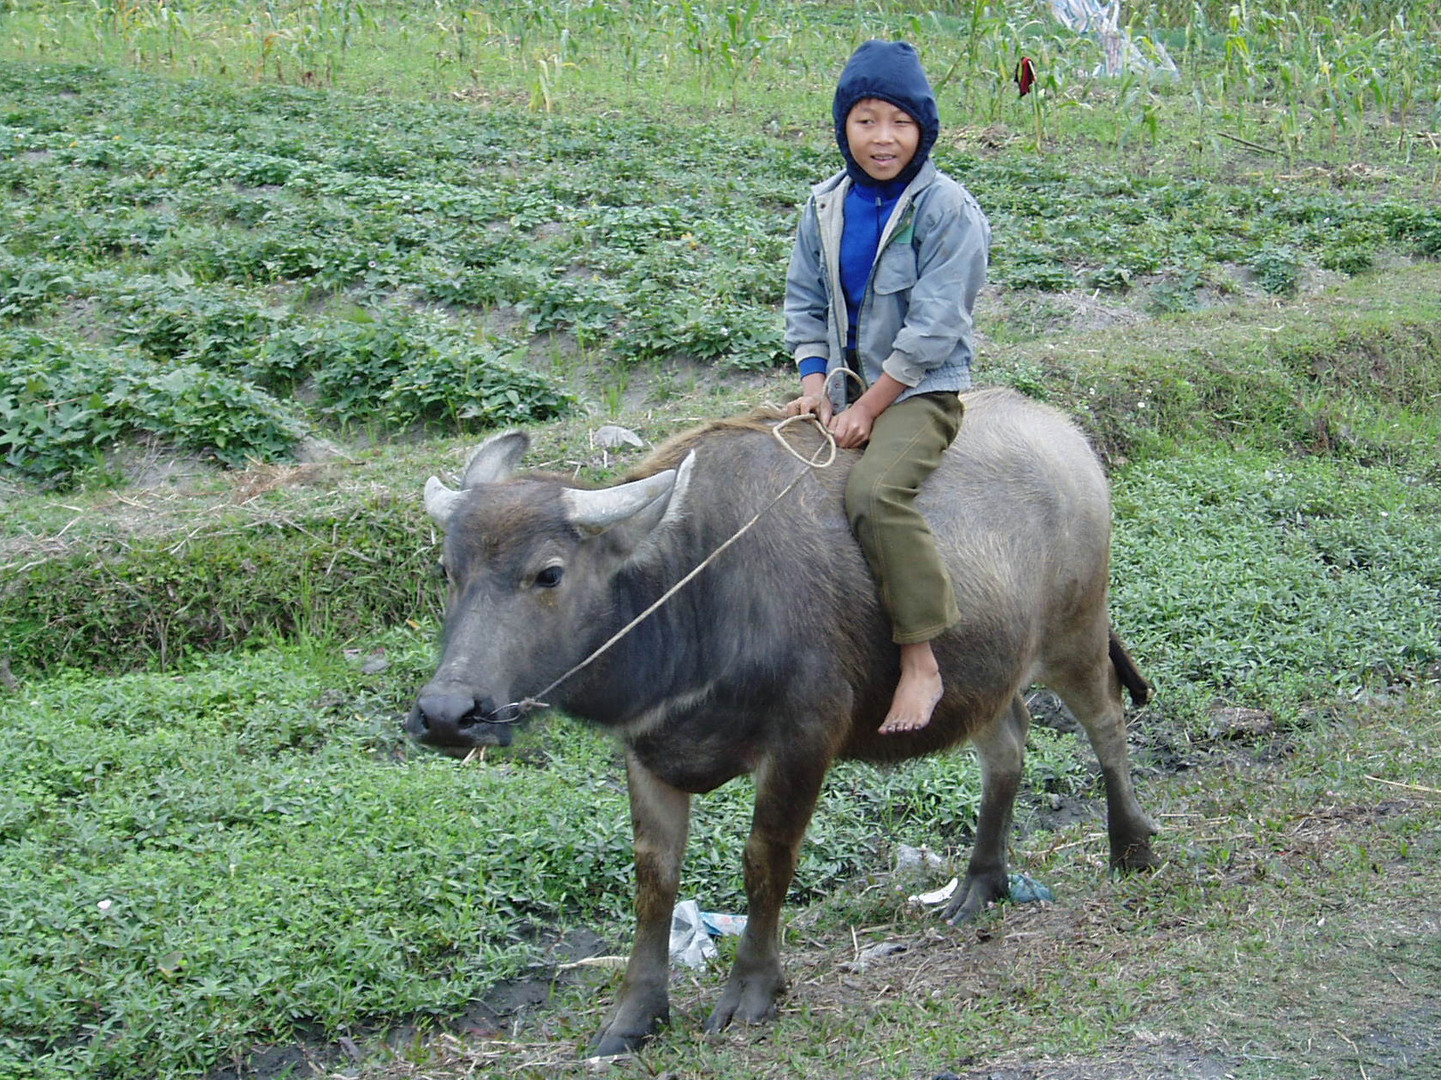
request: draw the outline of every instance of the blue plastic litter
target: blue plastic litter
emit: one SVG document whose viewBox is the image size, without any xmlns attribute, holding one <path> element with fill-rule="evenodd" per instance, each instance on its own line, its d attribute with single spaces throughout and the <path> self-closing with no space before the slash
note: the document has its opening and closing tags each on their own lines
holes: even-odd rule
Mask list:
<svg viewBox="0 0 1441 1080">
<path fill-rule="evenodd" d="M 1011 873 L 1009 877 L 1009 900 L 1018 903 L 1026 903 L 1040 901 L 1054 901 L 1054 894 L 1051 888 L 1024 873 Z"/>
<path fill-rule="evenodd" d="M 707 912 L 701 911 L 700 918 L 707 931 L 713 936 L 740 935 L 745 931 L 748 916 L 720 913 Z"/>
</svg>

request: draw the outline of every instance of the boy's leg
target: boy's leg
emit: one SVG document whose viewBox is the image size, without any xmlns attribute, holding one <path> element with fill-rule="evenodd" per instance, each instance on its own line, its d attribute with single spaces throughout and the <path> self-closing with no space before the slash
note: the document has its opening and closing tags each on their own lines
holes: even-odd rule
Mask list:
<svg viewBox="0 0 1441 1080">
<path fill-rule="evenodd" d="M 854 531 L 869 561 L 883 605 L 892 621 L 893 639 L 901 648 L 901 678 L 882 732 L 905 731 L 925 726 L 941 693 L 940 675 L 929 642 L 959 618 L 953 587 L 938 553 L 929 526 L 914 504 L 922 483 L 938 465 L 959 430 L 964 408 L 956 395 L 939 393 L 918 396 L 893 405 L 877 418 L 867 448 L 849 477 L 845 504 Z"/>
</svg>

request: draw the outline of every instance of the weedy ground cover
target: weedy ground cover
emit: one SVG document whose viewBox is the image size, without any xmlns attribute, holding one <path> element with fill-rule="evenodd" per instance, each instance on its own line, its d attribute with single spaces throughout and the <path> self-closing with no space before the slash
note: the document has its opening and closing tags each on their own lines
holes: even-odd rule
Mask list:
<svg viewBox="0 0 1441 1080">
<path fill-rule="evenodd" d="M 11 66 L 2 73 L 8 103 L 0 136 L 6 248 L 0 263 L 0 399 L 6 472 L 28 481 L 103 481 L 115 442 L 151 435 L 229 465 L 289 459 L 317 433 L 409 429 L 459 431 L 551 419 L 576 406 L 566 376 L 599 365 L 693 362 L 765 369 L 783 361 L 778 303 L 786 248 L 805 186 L 832 168 L 828 140 L 769 135 L 734 121 L 687 140 L 653 117 L 553 117 L 452 103 L 389 102 L 280 87 L 247 89 L 85 68 Z M 1008 296 L 1084 289 L 1174 312 L 1201 307 L 1209 295 L 1251 288 L 1288 296 L 1318 274 L 1353 274 L 1395 258 L 1431 257 L 1441 250 L 1441 221 L 1417 161 L 1359 180 L 1331 169 L 1266 178 L 1221 176 L 1155 160 L 1145 165 L 996 153 L 965 137 L 937 149 L 937 159 L 978 193 L 996 229 L 992 281 Z"/>
</svg>

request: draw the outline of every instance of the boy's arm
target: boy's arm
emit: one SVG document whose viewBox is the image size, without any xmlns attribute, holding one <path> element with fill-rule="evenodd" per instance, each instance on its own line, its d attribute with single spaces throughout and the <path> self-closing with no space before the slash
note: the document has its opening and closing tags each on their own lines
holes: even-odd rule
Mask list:
<svg viewBox="0 0 1441 1080">
<path fill-rule="evenodd" d="M 788 269 L 784 304 L 785 326 L 785 346 L 797 364 L 814 358 L 829 361 L 828 327 L 829 301 L 821 258 L 818 221 L 813 200 L 802 213 Z"/>
<path fill-rule="evenodd" d="M 869 440 L 875 419 L 891 405 L 908 387 L 888 374 L 883 373 L 853 404 L 830 420 L 828 426 L 838 446 L 849 449 L 864 446 Z"/>
<path fill-rule="evenodd" d="M 833 409 L 825 388 L 829 355 L 828 332 L 829 301 L 821 258 L 818 219 L 813 198 L 807 204 L 802 214 L 788 270 L 784 305 L 785 323 L 785 344 L 801 371 L 802 394 L 786 405 L 784 411 L 789 416 L 814 413 L 823 425 L 830 425 Z"/>
<path fill-rule="evenodd" d="M 958 341 L 972 339 L 972 315 L 975 299 L 985 281 L 991 235 L 989 223 L 972 197 L 961 188 L 956 199 L 930 223 L 920 247 L 917 279 L 912 287 L 905 322 L 892 344 L 892 351 L 883 364 L 884 371 L 908 387 L 918 385 L 929 370 L 943 363 L 953 352 Z"/>
</svg>

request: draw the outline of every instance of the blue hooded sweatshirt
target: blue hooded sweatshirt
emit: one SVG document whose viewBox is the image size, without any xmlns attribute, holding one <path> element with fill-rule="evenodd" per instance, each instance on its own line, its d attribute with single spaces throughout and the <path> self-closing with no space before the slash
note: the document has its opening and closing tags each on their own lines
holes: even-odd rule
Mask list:
<svg viewBox="0 0 1441 1080">
<path fill-rule="evenodd" d="M 868 41 L 855 51 L 840 77 L 833 104 L 835 135 L 847 168 L 814 188 L 801 217 L 788 274 L 785 306 L 787 347 L 803 376 L 851 365 L 869 386 L 884 373 L 909 387 L 900 397 L 968 388 L 974 345 L 972 309 L 985 276 L 991 231 L 984 214 L 966 189 L 937 169 L 930 155 L 939 134 L 939 109 L 914 47 L 902 42 Z M 917 152 L 895 181 L 883 184 L 866 174 L 850 153 L 844 125 L 855 103 L 874 97 L 899 107 L 919 123 Z M 836 400 L 838 383 L 829 389 Z"/>
<path fill-rule="evenodd" d="M 908 113 L 919 124 L 921 136 L 915 157 L 898 176 L 884 187 L 894 187 L 897 195 L 919 173 L 939 135 L 940 123 L 937 102 L 914 47 L 908 43 L 871 40 L 862 44 L 849 60 L 840 77 L 833 102 L 833 116 L 836 138 L 850 176 L 855 183 L 875 187 L 879 184 L 861 168 L 851 154 L 846 133 L 846 122 L 852 108 L 862 99 L 872 98 L 886 101 Z"/>
<path fill-rule="evenodd" d="M 902 193 L 923 167 L 938 136 L 940 127 L 938 106 L 915 47 L 908 43 L 873 40 L 863 43 L 852 56 L 841 74 L 833 102 L 835 135 L 853 185 L 845 200 L 845 228 L 840 254 L 841 278 L 851 326 L 846 348 L 854 350 L 858 311 L 871 273 L 882 234 Z M 858 102 L 871 98 L 883 100 L 905 111 L 918 123 L 920 138 L 916 153 L 901 173 L 890 181 L 879 181 L 869 175 L 853 158 L 846 132 L 847 117 Z M 802 366 L 801 374 L 825 370 L 825 361 L 812 359 Z"/>
</svg>

